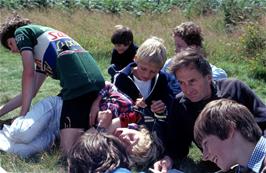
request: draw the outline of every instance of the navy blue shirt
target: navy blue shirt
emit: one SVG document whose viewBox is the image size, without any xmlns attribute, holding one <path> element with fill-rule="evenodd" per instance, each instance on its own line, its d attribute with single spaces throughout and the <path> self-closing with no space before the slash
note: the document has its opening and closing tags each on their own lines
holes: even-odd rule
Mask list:
<svg viewBox="0 0 266 173">
<path fill-rule="evenodd" d="M 120 54 L 114 49 L 113 49 L 112 53 L 111 64 L 114 64 L 116 68 L 117 71 L 122 69 L 128 65 L 130 63 L 134 61 L 134 58 L 138 48 L 138 46 L 136 46 L 133 42 L 129 47 L 124 53 Z"/>
</svg>

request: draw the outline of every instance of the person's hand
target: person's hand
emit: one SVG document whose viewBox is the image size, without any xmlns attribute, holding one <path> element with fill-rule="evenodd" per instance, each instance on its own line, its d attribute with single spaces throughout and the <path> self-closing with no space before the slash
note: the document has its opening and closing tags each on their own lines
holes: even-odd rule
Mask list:
<svg viewBox="0 0 266 173">
<path fill-rule="evenodd" d="M 173 164 L 172 161 L 172 160 L 169 156 L 165 156 L 164 158 L 154 163 L 154 169 L 150 169 L 152 172 L 157 173 L 167 173 L 167 171 L 171 169 Z"/>
<path fill-rule="evenodd" d="M 151 107 L 151 111 L 155 113 L 164 113 L 165 109 L 166 111 L 166 105 L 160 100 L 156 100 L 158 101 L 152 101 Z"/>
<path fill-rule="evenodd" d="M 112 121 L 112 114 L 111 110 L 108 109 L 104 111 L 100 111 L 99 110 L 97 119 L 98 123 L 99 128 L 100 127 L 107 128 L 111 125 Z"/>
<path fill-rule="evenodd" d="M 147 107 L 147 103 L 146 105 L 145 101 L 143 97 L 141 98 L 137 98 L 135 105 L 138 107 L 143 108 Z"/>
</svg>

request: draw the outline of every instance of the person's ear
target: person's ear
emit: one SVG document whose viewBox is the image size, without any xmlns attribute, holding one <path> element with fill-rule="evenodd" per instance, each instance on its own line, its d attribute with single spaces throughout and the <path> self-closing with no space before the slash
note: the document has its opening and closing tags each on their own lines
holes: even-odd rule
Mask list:
<svg viewBox="0 0 266 173">
<path fill-rule="evenodd" d="M 135 55 L 133 59 L 135 63 L 136 61 L 137 63 L 137 56 Z"/>
<path fill-rule="evenodd" d="M 211 84 L 212 80 L 212 76 L 213 75 L 209 74 L 207 76 L 208 83 Z"/>
<path fill-rule="evenodd" d="M 232 122 L 229 128 L 228 138 L 232 138 L 235 134 L 236 130 L 236 125 L 233 123 Z"/>
</svg>

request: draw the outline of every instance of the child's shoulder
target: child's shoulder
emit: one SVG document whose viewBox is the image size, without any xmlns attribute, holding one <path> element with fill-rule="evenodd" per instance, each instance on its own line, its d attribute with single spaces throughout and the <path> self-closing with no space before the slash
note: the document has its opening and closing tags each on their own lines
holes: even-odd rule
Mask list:
<svg viewBox="0 0 266 173">
<path fill-rule="evenodd" d="M 131 47 L 136 50 L 139 48 L 137 44 L 133 43 L 131 43 Z"/>
<path fill-rule="evenodd" d="M 159 77 L 163 79 L 164 80 L 166 80 L 171 77 L 170 74 L 161 70 L 158 72 Z"/>
</svg>

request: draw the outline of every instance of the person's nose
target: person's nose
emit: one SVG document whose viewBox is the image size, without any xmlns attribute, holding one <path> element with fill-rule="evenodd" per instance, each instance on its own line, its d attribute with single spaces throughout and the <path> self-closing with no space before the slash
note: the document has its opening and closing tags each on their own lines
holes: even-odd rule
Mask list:
<svg viewBox="0 0 266 173">
<path fill-rule="evenodd" d="M 191 86 L 190 88 L 189 84 L 184 83 L 183 85 L 182 83 L 182 91 L 185 93 L 189 94 L 191 91 Z"/>
<path fill-rule="evenodd" d="M 203 149 L 203 154 L 202 159 L 205 161 L 209 160 L 210 156 L 209 151 L 208 153 L 207 149 Z"/>
<path fill-rule="evenodd" d="M 188 86 L 187 88 L 187 92 L 190 94 L 193 93 L 193 88 L 190 86 Z"/>
</svg>

